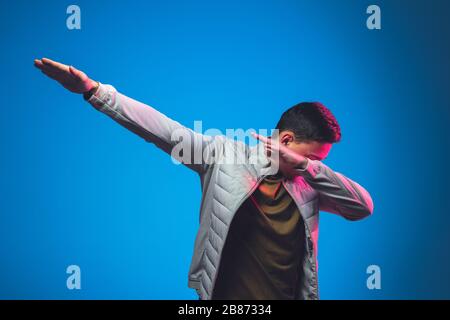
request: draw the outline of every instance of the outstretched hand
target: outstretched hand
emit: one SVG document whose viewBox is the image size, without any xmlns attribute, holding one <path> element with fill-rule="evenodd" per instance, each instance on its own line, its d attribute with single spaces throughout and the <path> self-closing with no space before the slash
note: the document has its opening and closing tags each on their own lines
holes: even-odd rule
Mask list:
<svg viewBox="0 0 450 320">
<path fill-rule="evenodd" d="M 58 82 L 67 89 L 72 92 L 81 94 L 92 90 L 98 86 L 97 82 L 91 79 L 83 72 L 71 66 L 66 65 L 46 58 L 36 59 L 34 61 L 35 68 L 36 67 L 39 69 L 46 75 L 52 79 Z"/>
</svg>

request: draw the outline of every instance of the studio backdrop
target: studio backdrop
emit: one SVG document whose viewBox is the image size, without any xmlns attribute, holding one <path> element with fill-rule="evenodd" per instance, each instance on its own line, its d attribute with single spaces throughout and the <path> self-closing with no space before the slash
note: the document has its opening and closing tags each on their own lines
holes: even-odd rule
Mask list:
<svg viewBox="0 0 450 320">
<path fill-rule="evenodd" d="M 450 2 L 442 0 L 390 1 L 213 0 L 129 1 L 1 1 L 0 8 L 0 91 L 0 299 L 198 299 L 195 291 L 187 287 L 189 266 L 199 222 L 201 187 L 197 174 L 173 163 L 170 157 L 93 109 L 81 96 L 70 93 L 33 68 L 33 59 L 46 57 L 75 66 L 102 83 L 113 85 L 119 92 L 150 105 L 192 129 L 195 121 L 201 121 L 203 132 L 213 127 L 224 132 L 229 128 L 273 128 L 284 110 L 302 101 L 319 101 L 331 109 L 342 127 L 342 141 L 334 146 L 325 164 L 362 184 L 372 195 L 375 207 L 372 217 L 354 223 L 332 214 L 321 212 L 318 260 L 321 299 L 450 299 L 450 211 L 448 189 L 449 180 L 450 60 Z M 78 274 L 81 287 L 70 287 L 70 276 Z"/>
</svg>

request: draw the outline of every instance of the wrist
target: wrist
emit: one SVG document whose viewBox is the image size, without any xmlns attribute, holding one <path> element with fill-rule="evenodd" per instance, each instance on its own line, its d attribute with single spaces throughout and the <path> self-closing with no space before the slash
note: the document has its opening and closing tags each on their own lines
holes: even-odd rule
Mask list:
<svg viewBox="0 0 450 320">
<path fill-rule="evenodd" d="M 100 85 L 98 81 L 91 80 L 92 82 L 91 88 L 87 91 L 83 93 L 83 96 L 85 100 L 87 100 L 93 95 L 96 93 Z"/>
<path fill-rule="evenodd" d="M 309 159 L 305 157 L 295 168 L 301 171 L 305 171 L 307 169 L 309 161 Z"/>
</svg>

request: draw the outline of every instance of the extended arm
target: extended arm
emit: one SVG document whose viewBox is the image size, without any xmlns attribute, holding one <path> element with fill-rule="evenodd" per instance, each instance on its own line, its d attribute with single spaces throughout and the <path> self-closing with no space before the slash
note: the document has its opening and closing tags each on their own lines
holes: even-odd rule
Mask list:
<svg viewBox="0 0 450 320">
<path fill-rule="evenodd" d="M 72 92 L 81 94 L 98 110 L 107 115 L 126 128 L 135 133 L 147 141 L 154 144 L 187 166 L 199 173 L 204 172 L 209 164 L 216 160 L 213 156 L 219 155 L 224 138 L 220 136 L 215 137 L 205 136 L 192 130 L 169 118 L 155 109 L 128 97 L 116 91 L 114 87 L 99 83 L 91 79 L 84 73 L 72 67 L 47 59 L 35 60 L 35 66 L 48 76 L 62 84 L 65 88 Z"/>
</svg>

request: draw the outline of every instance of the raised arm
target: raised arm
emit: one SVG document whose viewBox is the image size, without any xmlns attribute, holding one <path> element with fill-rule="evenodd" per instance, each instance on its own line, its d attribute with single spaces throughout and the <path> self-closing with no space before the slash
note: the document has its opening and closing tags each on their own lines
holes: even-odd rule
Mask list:
<svg viewBox="0 0 450 320">
<path fill-rule="evenodd" d="M 119 93 L 112 85 L 105 85 L 91 79 L 83 72 L 71 66 L 66 65 L 44 58 L 35 60 L 35 66 L 48 76 L 58 82 L 71 92 L 82 94 L 87 101 L 98 110 L 107 115 L 126 128 L 135 133 L 147 141 L 152 143 L 179 161 L 200 174 L 207 170 L 209 165 L 216 161 L 221 152 L 225 138 L 221 136 L 212 137 L 203 135 L 192 130 L 169 118 L 155 109 Z"/>
</svg>

